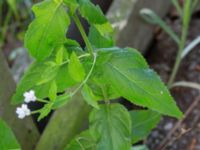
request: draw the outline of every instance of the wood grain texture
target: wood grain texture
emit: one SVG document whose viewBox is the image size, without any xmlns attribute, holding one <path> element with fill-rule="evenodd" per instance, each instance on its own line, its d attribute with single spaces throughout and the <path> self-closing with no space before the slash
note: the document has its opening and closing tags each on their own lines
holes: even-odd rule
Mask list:
<svg viewBox="0 0 200 150">
<path fill-rule="evenodd" d="M 137 1 L 133 7 L 131 12 L 128 18 L 127 23 L 123 29 L 119 32 L 117 38 L 117 42 L 118 46 L 123 47 L 130 47 L 135 48 L 139 50 L 144 53 L 148 47 L 153 37 L 153 33 L 155 28 L 155 26 L 152 26 L 144 21 L 141 17 L 139 13 L 142 8 L 148 8 L 154 10 L 160 17 L 164 17 L 169 10 L 170 5 L 170 1 L 168 0 L 137 0 Z"/>
<path fill-rule="evenodd" d="M 73 97 L 67 105 L 62 108 L 58 109 L 53 115 L 49 123 L 45 129 L 37 146 L 36 150 L 62 150 L 70 141 L 73 137 L 81 132 L 83 128 L 87 126 L 87 122 L 89 114 L 89 113 L 91 109 L 85 102 L 82 97 L 80 93 Z"/>
<path fill-rule="evenodd" d="M 34 149 L 36 143 L 39 138 L 39 134 L 31 118 L 29 117 L 23 120 L 18 119 L 16 113 L 15 114 L 16 106 L 12 106 L 10 103 L 11 97 L 13 94 L 16 87 L 15 83 L 12 77 L 5 59 L 1 51 L 0 52 L 0 118 L 7 122 L 8 125 L 10 126 L 18 140 L 20 144 L 24 150 L 30 150 Z"/>
</svg>

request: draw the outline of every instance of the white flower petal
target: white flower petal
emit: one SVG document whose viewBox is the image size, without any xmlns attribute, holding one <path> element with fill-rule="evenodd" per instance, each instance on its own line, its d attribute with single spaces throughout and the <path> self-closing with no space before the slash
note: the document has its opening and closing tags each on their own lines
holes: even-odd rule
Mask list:
<svg viewBox="0 0 200 150">
<path fill-rule="evenodd" d="M 36 96 L 35 95 L 35 91 L 31 90 L 29 92 L 25 92 L 24 95 L 24 101 L 27 103 L 31 102 L 32 100 L 33 102 L 37 100 Z"/>
<path fill-rule="evenodd" d="M 27 110 L 24 110 L 25 115 L 28 116 L 32 113 L 31 112 L 30 109 L 25 109 Z"/>
<path fill-rule="evenodd" d="M 30 90 L 29 93 L 31 95 L 35 95 L 35 92 L 32 90 Z"/>
<path fill-rule="evenodd" d="M 22 119 L 26 116 L 22 108 L 18 107 L 16 110 L 17 116 L 18 114 L 18 118 Z"/>
<path fill-rule="evenodd" d="M 26 110 L 24 109 L 28 109 L 28 106 L 26 104 L 22 104 L 21 109 Z"/>
<path fill-rule="evenodd" d="M 26 115 L 23 113 L 21 114 L 20 115 L 19 113 L 18 118 L 21 119 L 25 118 Z"/>
<path fill-rule="evenodd" d="M 22 106 L 21 107 L 17 107 L 16 112 L 18 116 L 18 118 L 22 119 L 26 116 L 29 116 L 31 113 L 31 111 L 26 104 L 22 104 Z"/>
<path fill-rule="evenodd" d="M 23 110 L 21 108 L 17 108 L 16 111 L 17 114 L 19 114 L 23 113 Z"/>
</svg>

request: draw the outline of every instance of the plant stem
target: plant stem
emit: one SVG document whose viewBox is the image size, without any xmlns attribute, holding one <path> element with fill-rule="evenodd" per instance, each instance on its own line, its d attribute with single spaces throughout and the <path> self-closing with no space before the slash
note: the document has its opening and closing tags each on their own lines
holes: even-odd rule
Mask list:
<svg viewBox="0 0 200 150">
<path fill-rule="evenodd" d="M 34 110 L 36 111 L 31 111 L 31 115 L 36 114 L 40 112 L 40 110 Z"/>
<path fill-rule="evenodd" d="M 49 103 L 49 101 L 41 99 L 37 99 L 38 102 L 47 103 Z"/>
<path fill-rule="evenodd" d="M 186 40 L 188 34 L 188 30 L 191 17 L 190 6 L 191 8 L 191 0 L 186 0 L 184 7 L 184 12 L 183 21 L 182 32 L 181 39 L 179 44 L 179 48 L 175 63 L 175 64 L 173 68 L 172 73 L 168 82 L 168 87 L 169 89 L 172 85 L 174 81 L 177 74 L 178 70 L 180 66 L 181 61 L 181 57 L 183 50 L 185 46 Z"/>
<path fill-rule="evenodd" d="M 185 45 L 187 34 L 187 29 L 185 28 L 183 28 L 181 40 L 179 46 L 179 48 L 175 63 L 174 68 L 173 66 L 173 70 L 168 83 L 168 87 L 169 89 L 172 85 L 174 81 L 177 74 L 178 70 L 180 66 L 181 60 L 181 55 Z"/>
<path fill-rule="evenodd" d="M 80 59 L 85 57 L 89 57 L 91 55 L 87 53 L 79 56 L 77 57 Z M 65 61 L 61 64 L 59 65 L 61 66 L 70 62 L 70 59 L 69 59 Z"/>
<path fill-rule="evenodd" d="M 74 13 L 73 18 L 74 20 L 76 25 L 78 28 L 80 32 L 85 43 L 89 53 L 90 53 L 91 56 L 93 56 L 93 49 L 89 41 L 84 29 L 77 15 L 75 14 Z"/>
<path fill-rule="evenodd" d="M 85 83 L 86 85 L 86 83 L 90 77 L 94 69 L 96 62 L 96 57 L 97 57 L 95 53 L 92 53 L 94 57 L 93 63 L 91 68 L 88 74 L 84 80 L 78 87 L 78 88 L 73 91 L 70 95 L 71 97 L 75 95 L 84 85 Z"/>
<path fill-rule="evenodd" d="M 110 100 L 108 98 L 107 94 L 105 90 L 105 86 L 101 86 L 101 88 L 104 98 L 105 104 L 109 105 L 110 104 Z"/>
<path fill-rule="evenodd" d="M 182 16 L 182 10 L 178 0 L 172 0 L 172 2 L 180 16 Z"/>
</svg>

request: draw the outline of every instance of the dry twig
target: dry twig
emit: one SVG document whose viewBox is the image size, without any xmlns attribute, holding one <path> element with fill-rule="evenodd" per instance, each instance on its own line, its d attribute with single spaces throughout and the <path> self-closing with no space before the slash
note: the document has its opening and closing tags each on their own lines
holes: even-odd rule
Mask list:
<svg viewBox="0 0 200 150">
<path fill-rule="evenodd" d="M 185 113 L 184 116 L 184 118 L 178 121 L 175 125 L 173 129 L 168 133 L 166 137 L 161 143 L 158 147 L 157 150 L 163 150 L 167 147 L 170 142 L 172 136 L 175 132 L 182 124 L 182 123 L 189 115 L 195 107 L 196 107 L 200 100 L 200 94 L 193 102 L 189 107 Z"/>
</svg>

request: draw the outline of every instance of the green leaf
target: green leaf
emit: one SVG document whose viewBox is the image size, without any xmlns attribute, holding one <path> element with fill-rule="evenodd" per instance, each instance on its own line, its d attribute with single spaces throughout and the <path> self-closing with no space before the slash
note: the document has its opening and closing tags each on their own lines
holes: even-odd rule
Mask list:
<svg viewBox="0 0 200 150">
<path fill-rule="evenodd" d="M 57 96 L 57 87 L 56 82 L 54 79 L 51 83 L 49 91 L 49 97 L 51 101 L 55 101 L 55 100 Z"/>
<path fill-rule="evenodd" d="M 74 47 L 75 49 L 75 47 L 81 49 L 80 45 L 77 41 L 70 39 L 66 39 L 64 44 L 66 44 L 64 45 L 68 48 L 67 49 L 70 47 Z"/>
<path fill-rule="evenodd" d="M 101 49 L 97 51 L 97 61 L 92 75 L 89 81 L 87 82 L 90 87 L 95 95 L 100 98 L 99 99 L 99 100 L 103 100 L 104 99 L 104 95 L 102 89 L 104 89 L 104 93 L 105 92 L 108 99 L 115 99 L 120 97 L 121 96 L 118 91 L 117 92 L 110 83 L 110 81 L 107 81 L 107 77 L 103 74 L 104 72 L 104 68 L 106 64 L 111 58 L 111 57 L 117 60 L 118 60 L 118 65 L 120 65 L 122 67 L 132 68 L 132 65 L 134 62 L 135 66 L 142 68 L 148 68 L 148 66 L 144 59 L 139 53 L 138 51 L 130 49 L 122 49 L 115 47 L 113 48 L 107 48 Z M 86 59 L 85 62 L 83 62 L 85 69 L 85 70 L 89 70 L 86 68 L 91 68 L 91 61 L 89 57 L 87 61 Z M 128 59 L 131 61 L 126 61 L 125 65 L 124 63 L 126 59 Z"/>
<path fill-rule="evenodd" d="M 59 68 L 59 66 L 55 65 L 57 64 L 52 61 L 47 61 L 49 62 L 44 62 L 45 67 L 46 66 L 42 72 L 41 76 L 42 77 L 38 79 L 40 80 L 36 83 L 36 85 L 40 85 L 48 82 L 53 80 L 56 76 Z"/>
<path fill-rule="evenodd" d="M 112 38 L 113 37 L 107 36 L 102 36 L 97 29 L 93 26 L 91 26 L 89 32 L 89 40 L 91 43 L 93 45 L 97 48 L 106 48 L 114 46 L 114 42 Z"/>
<path fill-rule="evenodd" d="M 55 78 L 57 71 L 56 73 L 55 66 L 51 64 L 53 63 L 39 62 L 34 62 L 29 68 L 17 86 L 17 90 L 12 99 L 12 103 L 15 104 L 17 104 L 23 102 L 23 93 L 32 89 L 33 90 L 35 91 L 37 97 L 40 98 L 44 98 L 48 96 L 50 85 L 50 81 L 54 78 Z"/>
<path fill-rule="evenodd" d="M 90 116 L 90 129 L 97 132 L 100 136 L 99 143 L 98 141 L 97 149 L 108 150 L 130 150 L 131 144 L 130 135 L 131 137 L 131 120 L 128 112 L 122 105 L 118 104 L 110 104 L 112 105 L 107 105 L 101 106 L 101 108 L 97 110 L 98 109 L 93 110 Z"/>
<path fill-rule="evenodd" d="M 56 63 L 59 65 L 61 65 L 63 61 L 64 57 L 63 54 L 64 56 L 64 48 L 62 45 L 57 52 L 56 57 Z"/>
<path fill-rule="evenodd" d="M 87 84 L 85 84 L 82 89 L 82 92 L 81 92 L 83 96 L 83 97 L 88 104 L 95 108 L 99 109 L 99 105 L 98 105 L 97 101 L 99 98 L 95 96 L 90 88 Z"/>
<path fill-rule="evenodd" d="M 89 23 L 94 24 L 103 24 L 107 22 L 107 20 L 100 8 L 99 6 L 95 6 L 92 2 L 89 1 L 91 0 L 78 0 L 79 4 L 80 4 L 80 8 L 79 10 L 81 15 L 88 20 Z"/>
<path fill-rule="evenodd" d="M 182 114 L 176 105 L 175 101 L 173 101 L 173 99 L 164 85 L 156 73 L 149 69 L 144 70 L 140 69 L 124 70 L 111 65 L 109 65 L 106 69 L 105 71 L 108 78 L 119 93 L 130 101 L 140 106 L 143 106 L 167 115 L 173 116 L 178 118 L 182 118 Z"/>
<path fill-rule="evenodd" d="M 94 24 L 95 28 L 98 30 L 102 37 L 103 36 L 107 36 L 113 33 L 113 29 L 110 23 L 108 22 L 107 22 L 103 24 Z"/>
<path fill-rule="evenodd" d="M 39 3 L 33 6 L 33 10 L 35 14 L 35 18 L 36 17 L 30 25 L 26 34 L 25 39 L 25 46 L 29 51 L 32 56 L 38 60 L 42 60 L 50 55 L 55 47 L 59 44 L 64 42 L 65 40 L 65 35 L 70 22 L 70 20 L 63 5 L 63 1 L 61 0 L 46 0 L 44 1 Z"/>
<path fill-rule="evenodd" d="M 52 103 L 48 103 L 47 105 L 46 103 L 42 109 L 41 108 L 39 112 L 40 114 L 37 120 L 38 121 L 42 120 L 42 119 L 48 115 L 51 111 L 53 103 L 52 105 Z"/>
<path fill-rule="evenodd" d="M 57 74 L 56 79 L 58 90 L 60 92 L 64 91 L 65 89 L 74 85 L 77 83 L 71 76 L 69 72 L 68 65 L 69 64 L 64 64 L 66 65 L 62 65 L 59 69 Z"/>
<path fill-rule="evenodd" d="M 119 94 L 131 102 L 135 104 L 140 106 L 147 107 L 160 113 L 180 118 L 182 117 L 182 113 L 176 105 L 176 104 L 169 92 L 159 77 L 155 72 L 148 68 L 148 66 L 145 61 L 143 57 L 135 50 L 128 48 L 130 49 L 118 49 L 113 52 L 112 56 L 107 59 L 102 65 L 103 71 L 105 74 L 105 78 L 113 87 Z M 103 52 L 108 54 L 108 52 Z M 106 56 L 101 56 L 104 57 Z"/>
<path fill-rule="evenodd" d="M 81 51 L 82 53 L 82 49 L 81 49 L 79 44 L 75 41 L 70 39 L 66 39 L 64 45 L 64 47 L 62 46 L 59 48 L 62 49 L 63 53 L 63 58 L 62 65 L 59 66 L 58 72 L 56 78 L 56 80 L 59 93 L 60 92 L 64 91 L 65 89 L 74 85 L 77 83 L 71 76 L 69 73 L 68 64 L 70 60 L 69 58 L 70 52 L 71 54 L 74 50 L 78 55 Z"/>
<path fill-rule="evenodd" d="M 31 65 L 22 78 L 17 86 L 17 89 L 15 94 L 12 99 L 12 104 L 17 104 L 23 102 L 23 93 L 30 90 L 34 90 L 38 98 L 44 98 L 48 97 L 51 81 L 55 80 L 57 85 L 57 92 L 63 92 L 65 89 L 75 85 L 77 82 L 72 79 L 69 73 L 68 69 L 68 65 L 67 63 L 60 66 L 59 66 L 52 61 L 56 58 L 52 56 L 43 61 L 35 62 Z M 64 55 L 65 57 L 65 53 L 64 51 Z"/>
<path fill-rule="evenodd" d="M 98 53 L 97 55 L 99 56 L 97 60 L 98 71 L 103 72 L 104 72 L 104 66 L 108 65 L 111 62 L 115 63 L 118 67 L 123 68 L 129 70 L 127 69 L 135 68 L 148 69 L 149 67 L 142 55 L 141 55 L 137 50 L 129 48 L 124 48 L 124 49 L 116 47 L 112 47 L 114 48 L 104 48 L 100 49 L 97 51 Z"/>
<path fill-rule="evenodd" d="M 160 120 L 161 116 L 161 115 L 157 113 L 150 110 L 137 110 L 135 111 L 131 111 L 130 114 L 132 121 L 132 144 L 134 144 L 140 141 L 141 140 L 145 139 L 150 133 L 152 129 L 156 127 Z"/>
<path fill-rule="evenodd" d="M 15 136 L 12 131 L 4 121 L 0 119 L 0 149 L 3 150 L 10 150 L 12 149 L 19 150 L 21 149 L 19 144 L 18 141 L 17 141 Z"/>
<path fill-rule="evenodd" d="M 72 15 L 73 15 L 78 7 L 79 5 L 76 0 L 64 0 L 64 3 L 68 6 L 70 11 L 69 10 L 71 16 Z"/>
<path fill-rule="evenodd" d="M 113 32 L 113 29 L 111 25 L 108 21 L 106 17 L 104 15 L 99 6 L 95 6 L 92 2 L 89 1 L 91 0 L 78 0 L 78 2 L 80 5 L 79 11 L 82 17 L 84 18 L 99 31 L 99 33 L 103 36 L 107 35 Z"/>
<path fill-rule="evenodd" d="M 92 92 L 95 96 L 96 101 L 103 100 L 106 98 L 104 97 L 106 93 L 106 95 L 107 99 L 111 99 L 110 100 L 119 98 L 120 96 L 113 88 L 113 87 L 106 83 L 108 82 L 103 78 L 101 76 L 99 77 L 94 76 L 94 77 L 87 82 L 88 85 L 92 91 Z"/>
<path fill-rule="evenodd" d="M 79 59 L 75 53 L 73 52 L 71 55 L 69 64 L 68 69 L 69 69 L 69 73 L 74 80 L 78 82 L 80 82 L 84 79 L 85 75 L 85 72 L 83 67 Z"/>
<path fill-rule="evenodd" d="M 82 149 L 87 150 L 97 150 L 97 144 L 98 140 L 96 139 L 98 139 L 97 135 L 98 137 L 97 133 L 95 133 L 96 132 L 90 130 L 87 130 L 83 132 L 72 140 L 69 145 L 68 144 L 64 150 L 78 150 Z M 91 132 L 95 132 L 93 133 Z"/>
<path fill-rule="evenodd" d="M 57 96 L 57 97 L 56 99 L 53 103 L 52 109 L 57 109 L 63 106 L 68 103 L 69 99 L 70 101 L 71 95 L 69 94 L 65 94 Z"/>
<path fill-rule="evenodd" d="M 107 58 L 105 58 L 109 55 L 103 56 L 101 56 L 105 54 L 102 54 L 98 53 L 97 56 L 97 58 L 94 69 L 88 81 L 87 80 L 87 84 L 92 91 L 92 92 L 95 96 L 96 101 L 103 100 L 104 100 L 106 95 L 107 99 L 116 99 L 120 97 L 120 96 L 106 80 L 103 74 L 102 64 L 106 62 Z M 89 72 L 91 68 L 93 63 L 93 59 L 90 57 L 87 58 L 82 60 L 83 65 L 85 70 L 85 72 Z"/>
</svg>

